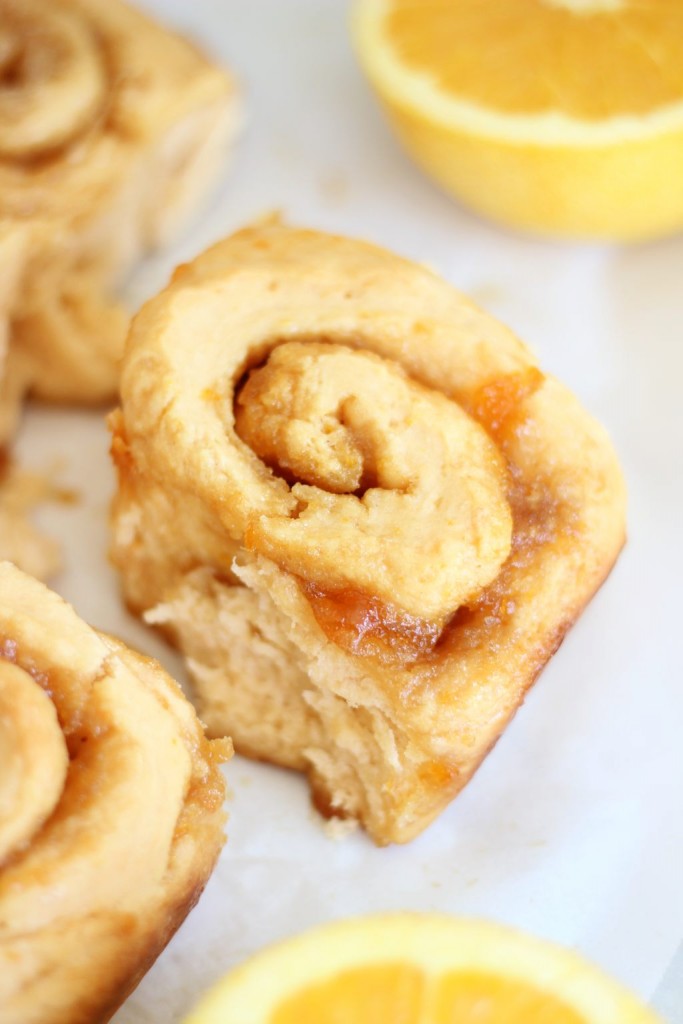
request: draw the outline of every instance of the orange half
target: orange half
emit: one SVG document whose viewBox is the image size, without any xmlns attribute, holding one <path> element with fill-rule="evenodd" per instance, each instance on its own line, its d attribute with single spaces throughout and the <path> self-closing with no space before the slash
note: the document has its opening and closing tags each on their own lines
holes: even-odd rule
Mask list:
<svg viewBox="0 0 683 1024">
<path fill-rule="evenodd" d="M 658 1019 L 615 983 L 573 953 L 495 925 L 428 914 L 397 914 L 348 920 L 319 928 L 262 952 L 224 978 L 202 1001 L 184 1024 L 657 1024 Z"/>
<path fill-rule="evenodd" d="M 683 226 L 683 190 L 678 186 L 683 174 L 683 5 L 674 0 L 356 0 L 353 31 L 362 62 L 401 140 L 422 166 L 451 191 L 478 210 L 512 225 L 548 233 L 630 239 L 667 233 Z"/>
</svg>

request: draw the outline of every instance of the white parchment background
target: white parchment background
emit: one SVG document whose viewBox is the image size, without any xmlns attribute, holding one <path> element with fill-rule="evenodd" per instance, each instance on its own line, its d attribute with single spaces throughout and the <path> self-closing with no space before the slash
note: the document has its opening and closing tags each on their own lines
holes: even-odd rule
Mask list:
<svg viewBox="0 0 683 1024">
<path fill-rule="evenodd" d="M 683 504 L 683 237 L 631 248 L 565 245 L 538 241 L 498 230 L 457 207 L 414 168 L 391 137 L 356 65 L 348 40 L 346 4 L 332 0 L 144 0 L 147 8 L 190 31 L 237 71 L 243 83 L 248 122 L 218 195 L 175 250 L 151 262 L 130 286 L 132 306 L 163 284 L 174 264 L 266 210 L 279 208 L 295 223 L 366 237 L 433 266 L 517 331 L 536 351 L 544 368 L 559 375 L 608 427 L 623 461 L 630 489 L 630 542 L 612 576 L 559 650 L 510 728 L 463 794 L 427 833 L 407 847 L 376 850 L 361 833 L 336 842 L 327 837 L 309 806 L 305 784 L 295 775 L 235 758 L 226 771 L 231 789 L 229 842 L 199 906 L 115 1020 L 117 1024 L 167 1024 L 178 1021 L 206 986 L 230 966 L 268 942 L 335 917 L 381 909 L 428 909 L 493 918 L 577 948 L 650 999 L 677 950 L 683 931 L 681 584 L 683 568 L 680 526 Z M 41 470 L 60 460 L 60 480 L 81 492 L 78 506 L 49 508 L 42 522 L 66 543 L 67 567 L 55 583 L 85 618 L 158 656 L 182 679 L 180 662 L 120 608 L 113 572 L 106 566 L 106 507 L 112 484 L 100 414 L 31 409 L 19 444 L 23 462 Z M 675 1019 L 682 964 L 670 968 L 661 1005 Z"/>
</svg>

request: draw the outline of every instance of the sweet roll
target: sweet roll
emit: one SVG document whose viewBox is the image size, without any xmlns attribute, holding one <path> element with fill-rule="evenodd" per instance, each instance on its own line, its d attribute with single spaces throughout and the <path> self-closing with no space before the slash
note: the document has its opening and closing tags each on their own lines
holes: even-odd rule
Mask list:
<svg viewBox="0 0 683 1024">
<path fill-rule="evenodd" d="M 528 350 L 513 334 L 432 273 L 368 244 L 270 223 L 243 230 L 178 271 L 169 287 L 144 307 L 133 323 L 123 368 L 121 409 L 111 419 L 119 485 L 113 511 L 113 553 L 128 605 L 165 631 L 186 657 L 201 715 L 213 735 L 230 734 L 239 752 L 307 772 L 317 805 L 326 813 L 360 819 L 377 843 L 405 842 L 422 830 L 465 784 L 520 704 L 526 691 L 611 567 L 624 540 L 624 486 L 617 460 L 605 432 L 558 381 L 542 373 Z"/>
<path fill-rule="evenodd" d="M 159 665 L 85 625 L 64 601 L 9 563 L 0 563 L 0 749 L 3 767 L 0 783 L 0 1019 L 6 1024 L 91 1024 L 107 1021 L 167 943 L 201 893 L 224 841 L 223 782 L 218 765 L 231 753 L 227 741 L 207 741 L 191 705 Z"/>
<path fill-rule="evenodd" d="M 0 0 L 0 220 L 31 227 L 30 264 L 12 321 L 12 346 L 20 349 L 28 372 L 27 386 L 46 398 L 96 403 L 115 394 L 119 363 L 128 320 L 115 292 L 143 254 L 167 241 L 197 204 L 221 166 L 224 148 L 234 132 L 237 114 L 236 89 L 229 75 L 209 61 L 194 45 L 167 30 L 119 0 Z"/>
</svg>

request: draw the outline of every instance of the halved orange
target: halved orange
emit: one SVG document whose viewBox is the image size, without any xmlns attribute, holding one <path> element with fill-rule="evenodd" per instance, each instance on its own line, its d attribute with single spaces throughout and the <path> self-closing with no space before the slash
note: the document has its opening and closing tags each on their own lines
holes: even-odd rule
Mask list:
<svg viewBox="0 0 683 1024">
<path fill-rule="evenodd" d="M 184 1024 L 658 1024 L 658 1019 L 615 983 L 573 953 L 500 926 L 438 915 L 401 913 L 358 918 L 325 926 L 263 951 L 228 975 L 205 997 Z"/>
<path fill-rule="evenodd" d="M 669 233 L 683 225 L 683 3 L 673 0 L 356 0 L 353 25 L 361 62 L 379 94 L 397 134 L 419 163 L 449 190 L 482 213 L 514 226 L 560 235 L 634 239 Z"/>
</svg>

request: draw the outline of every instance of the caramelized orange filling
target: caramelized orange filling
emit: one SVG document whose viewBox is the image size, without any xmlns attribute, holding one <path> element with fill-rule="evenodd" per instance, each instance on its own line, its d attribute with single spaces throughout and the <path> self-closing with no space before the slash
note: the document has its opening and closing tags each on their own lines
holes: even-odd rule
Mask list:
<svg viewBox="0 0 683 1024">
<path fill-rule="evenodd" d="M 522 403 L 536 391 L 543 382 L 544 376 L 538 368 L 530 366 L 521 371 L 494 378 L 477 389 L 468 402 L 463 403 L 470 414 L 498 441 L 503 440 L 506 431 L 523 411 Z"/>
<path fill-rule="evenodd" d="M 489 642 L 487 637 L 516 612 L 517 590 L 515 579 L 534 558 L 541 547 L 556 542 L 561 530 L 567 532 L 572 528 L 566 514 L 539 481 L 530 487 L 516 477 L 512 476 L 508 498 L 513 515 L 512 551 L 497 578 L 470 604 L 460 606 L 446 623 L 437 623 L 409 615 L 395 606 L 386 605 L 376 597 L 351 588 L 330 592 L 309 581 L 298 580 L 310 604 L 318 625 L 331 641 L 350 653 L 363 657 L 373 657 L 383 662 L 410 664 L 459 649 L 470 649 Z"/>
<path fill-rule="evenodd" d="M 302 580 L 301 585 L 319 625 L 328 638 L 343 649 L 358 656 L 375 657 L 382 661 L 413 661 L 425 656 L 434 648 L 442 632 L 442 625 L 410 615 L 393 606 L 385 604 L 377 598 L 352 588 L 330 591 L 324 590 L 315 584 Z"/>
</svg>

